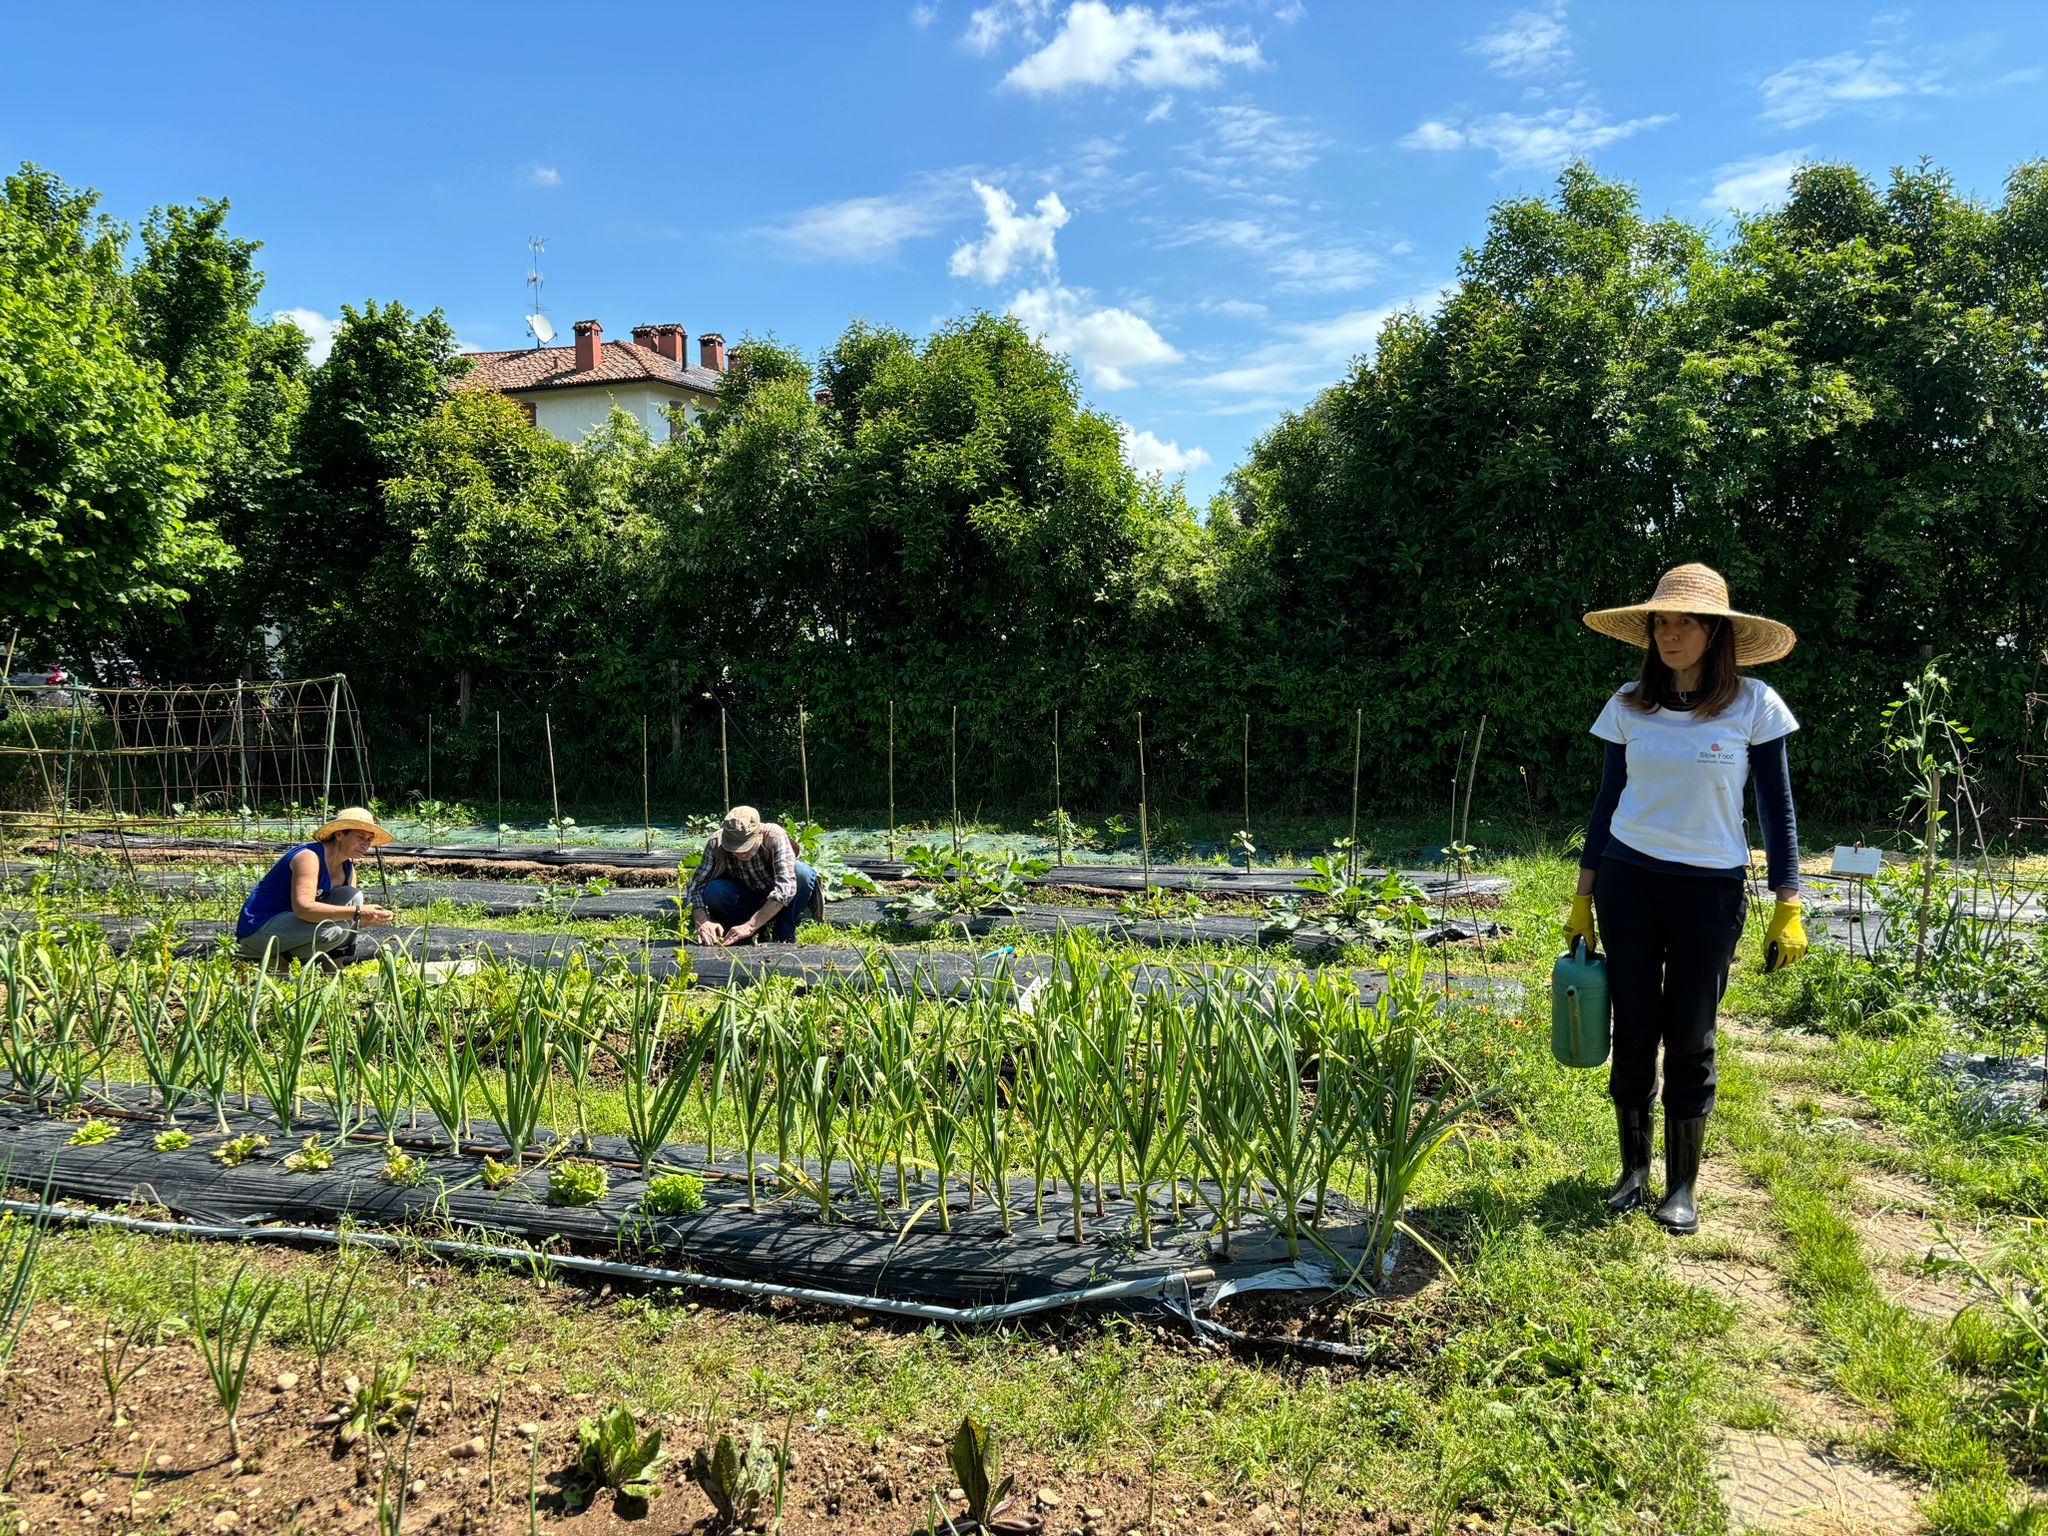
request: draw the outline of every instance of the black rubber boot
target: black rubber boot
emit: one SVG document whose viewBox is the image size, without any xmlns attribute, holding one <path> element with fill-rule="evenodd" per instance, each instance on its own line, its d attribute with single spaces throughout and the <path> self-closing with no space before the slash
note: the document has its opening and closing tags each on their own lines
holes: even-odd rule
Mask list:
<svg viewBox="0 0 2048 1536">
<path fill-rule="evenodd" d="M 1653 1123 L 1650 1109 L 1616 1105 L 1621 1171 L 1619 1179 L 1604 1201 L 1608 1210 L 1618 1216 L 1648 1203 L 1653 1145 Z"/>
<path fill-rule="evenodd" d="M 1683 1120 L 1674 1119 L 1667 1115 L 1665 1127 L 1667 1179 L 1667 1194 L 1653 1214 L 1658 1223 L 1674 1235 L 1690 1235 L 1698 1230 L 1695 1188 L 1702 1155 L 1707 1116 Z"/>
</svg>

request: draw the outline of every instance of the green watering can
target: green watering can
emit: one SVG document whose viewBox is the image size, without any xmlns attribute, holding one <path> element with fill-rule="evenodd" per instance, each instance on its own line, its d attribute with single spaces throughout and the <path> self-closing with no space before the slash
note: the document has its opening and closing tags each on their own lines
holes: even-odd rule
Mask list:
<svg viewBox="0 0 2048 1536">
<path fill-rule="evenodd" d="M 1596 1068 L 1606 1062 L 1610 1047 L 1610 1007 L 1605 957 L 1589 951 L 1584 938 L 1579 938 L 1573 951 L 1560 955 L 1553 964 L 1551 1045 L 1554 1056 L 1563 1066 L 1585 1069 Z"/>
</svg>

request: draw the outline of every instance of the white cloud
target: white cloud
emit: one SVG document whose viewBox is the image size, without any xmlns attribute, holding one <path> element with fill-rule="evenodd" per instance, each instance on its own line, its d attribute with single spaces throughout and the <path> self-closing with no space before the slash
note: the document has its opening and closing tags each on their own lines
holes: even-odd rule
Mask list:
<svg viewBox="0 0 2048 1536">
<path fill-rule="evenodd" d="M 971 12 L 968 28 L 962 39 L 963 44 L 975 53 L 986 55 L 994 51 L 1007 36 L 1018 35 L 1035 42 L 1038 34 L 1038 23 L 1050 12 L 1052 0 L 995 0 Z"/>
<path fill-rule="evenodd" d="M 1258 257 L 1272 278 L 1275 291 L 1291 293 L 1324 293 L 1349 291 L 1365 285 L 1382 270 L 1378 256 L 1345 242 L 1319 243 L 1301 233 L 1270 221 L 1245 218 L 1215 218 L 1188 225 L 1164 242 L 1170 247 L 1203 244 L 1222 246 Z"/>
<path fill-rule="evenodd" d="M 529 163 L 521 168 L 524 175 L 531 185 L 543 188 L 553 188 L 562 184 L 562 176 L 557 168 L 536 163 Z"/>
<path fill-rule="evenodd" d="M 896 195 L 856 197 L 813 206 L 791 215 L 780 224 L 761 231 L 799 260 L 871 262 L 892 258 L 904 242 L 933 232 L 943 224 L 942 204 L 934 188 Z"/>
<path fill-rule="evenodd" d="M 1088 291 L 1069 289 L 1056 282 L 1020 291 L 1009 303 L 1009 311 L 1051 349 L 1067 354 L 1079 364 L 1089 385 L 1111 391 L 1134 387 L 1138 381 L 1133 371 L 1177 363 L 1182 356 L 1143 316 L 1122 307 L 1095 307 Z"/>
<path fill-rule="evenodd" d="M 1716 179 L 1709 194 L 1701 200 L 1701 206 L 1712 213 L 1725 213 L 1732 209 L 1747 213 L 1781 201 L 1787 192 L 1793 172 L 1810 159 L 1813 146 L 1751 157 L 1721 165 L 1712 173 Z"/>
<path fill-rule="evenodd" d="M 1483 60 L 1487 67 L 1508 76 L 1530 75 L 1568 66 L 1572 61 L 1570 36 L 1563 19 L 1563 7 L 1560 3 L 1548 9 L 1519 11 L 1496 29 L 1480 36 L 1469 45 L 1467 51 Z"/>
<path fill-rule="evenodd" d="M 938 12 L 936 5 L 928 3 L 921 3 L 912 6 L 908 16 L 912 24 L 921 29 L 929 28 L 937 20 Z"/>
<path fill-rule="evenodd" d="M 272 313 L 272 319 L 288 321 L 296 325 L 308 337 L 308 359 L 314 366 L 324 364 L 331 352 L 338 323 L 321 312 L 309 308 L 295 307 L 277 310 Z"/>
<path fill-rule="evenodd" d="M 975 180 L 972 185 L 983 205 L 988 233 L 979 241 L 964 242 L 955 249 L 949 261 L 949 272 L 955 277 L 971 277 L 984 282 L 999 282 L 1020 264 L 1032 263 L 1049 270 L 1055 265 L 1054 236 L 1069 220 L 1070 214 L 1055 193 L 1049 192 L 1038 200 L 1033 214 L 1019 215 L 1015 201 L 1006 191 Z"/>
<path fill-rule="evenodd" d="M 1261 109 L 1242 105 L 1225 105 L 1208 109 L 1210 135 L 1198 148 L 1199 157 L 1212 165 L 1252 166 L 1265 171 L 1297 171 L 1313 165 L 1327 142 L 1321 135 Z"/>
<path fill-rule="evenodd" d="M 1269 313 L 1268 306 L 1260 302 L 1238 299 L 1204 300 L 1199 307 L 1206 312 L 1237 319 L 1264 319 Z"/>
<path fill-rule="evenodd" d="M 1214 26 L 1175 26 L 1176 13 L 1157 14 L 1142 4 L 1115 10 L 1101 0 L 1076 0 L 1068 8 L 1057 33 L 1008 71 L 1003 84 L 1033 94 L 1055 93 L 1076 87 L 1192 88 L 1216 84 L 1225 68 L 1261 62 L 1256 42 L 1234 42 Z M 970 28 L 969 44 L 976 47 L 988 32 L 980 26 L 983 13 L 978 11 Z"/>
<path fill-rule="evenodd" d="M 1764 100 L 1763 120 L 1793 128 L 1816 121 L 1842 108 L 1867 108 L 1906 97 L 1947 94 L 1938 69 L 1915 70 L 1895 56 L 1876 49 L 1868 53 L 1846 51 L 1821 58 L 1797 61 L 1762 79 L 1758 88 Z"/>
<path fill-rule="evenodd" d="M 1557 166 L 1641 132 L 1676 120 L 1673 114 L 1659 114 L 1613 123 L 1596 107 L 1584 105 L 1528 114 L 1499 113 L 1465 122 L 1425 121 L 1399 142 L 1408 149 L 1439 152 L 1476 148 L 1494 153 L 1503 169 L 1530 169 Z"/>
<path fill-rule="evenodd" d="M 1211 463 L 1211 455 L 1198 445 L 1182 450 L 1176 440 L 1164 440 L 1148 430 L 1134 430 L 1127 422 L 1119 422 L 1119 428 L 1125 458 L 1139 475 L 1179 476 L 1194 468 Z"/>
<path fill-rule="evenodd" d="M 1144 116 L 1143 121 L 1148 124 L 1172 120 L 1175 98 L 1171 94 L 1161 95 Z"/>
<path fill-rule="evenodd" d="M 1449 290 L 1440 288 L 1419 292 L 1381 306 L 1344 312 L 1318 321 L 1281 325 L 1274 340 L 1252 349 L 1234 366 L 1210 372 L 1193 380 L 1194 387 L 1215 394 L 1246 397 L 1219 407 L 1225 414 L 1275 405 L 1290 409 L 1342 375 L 1356 356 L 1371 353 L 1386 322 L 1401 311 L 1429 312 Z"/>
</svg>

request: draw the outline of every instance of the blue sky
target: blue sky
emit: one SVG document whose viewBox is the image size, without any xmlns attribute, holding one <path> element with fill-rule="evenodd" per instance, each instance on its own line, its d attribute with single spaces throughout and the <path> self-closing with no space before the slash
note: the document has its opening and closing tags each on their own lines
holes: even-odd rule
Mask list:
<svg viewBox="0 0 2048 1536">
<path fill-rule="evenodd" d="M 31 160 L 102 193 L 107 210 L 133 221 L 160 203 L 227 196 L 237 233 L 264 241 L 265 302 L 321 332 L 343 305 L 371 297 L 442 309 L 470 347 L 521 345 L 529 235 L 545 235 L 545 303 L 559 331 L 588 316 L 620 340 L 634 324 L 680 321 L 692 334 L 766 332 L 815 354 L 855 315 L 921 333 L 973 307 L 1013 310 L 1075 360 L 1091 403 L 1127 422 L 1132 461 L 1185 480 L 1200 505 L 1263 429 L 1344 373 L 1393 308 L 1433 302 L 1498 198 L 1543 190 L 1573 155 L 1636 184 L 1648 210 L 1719 222 L 1774 200 L 1801 158 L 1848 159 L 1874 175 L 1929 155 L 1972 194 L 1996 200 L 2011 166 L 2048 148 L 2048 4 L 1957 3 L 1914 11 L 1829 2 L 1493 5 L 1234 0 L 1148 6 L 1100 0 L 846 0 L 846 4 L 35 6 L 9 15 L 12 67 L 0 105 L 0 160 Z"/>
</svg>

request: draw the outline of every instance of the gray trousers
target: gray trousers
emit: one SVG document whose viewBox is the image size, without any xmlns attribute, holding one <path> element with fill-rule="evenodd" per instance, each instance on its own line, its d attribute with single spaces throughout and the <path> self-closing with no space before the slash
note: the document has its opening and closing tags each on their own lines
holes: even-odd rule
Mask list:
<svg viewBox="0 0 2048 1536">
<path fill-rule="evenodd" d="M 307 921 L 288 911 L 270 919 L 256 931 L 237 942 L 236 953 L 239 958 L 254 961 L 262 960 L 267 948 L 276 959 L 306 962 L 343 946 L 357 930 L 356 923 L 338 920 Z M 330 904 L 360 907 L 364 902 L 363 892 L 352 886 L 331 887 L 321 899 Z"/>
</svg>

